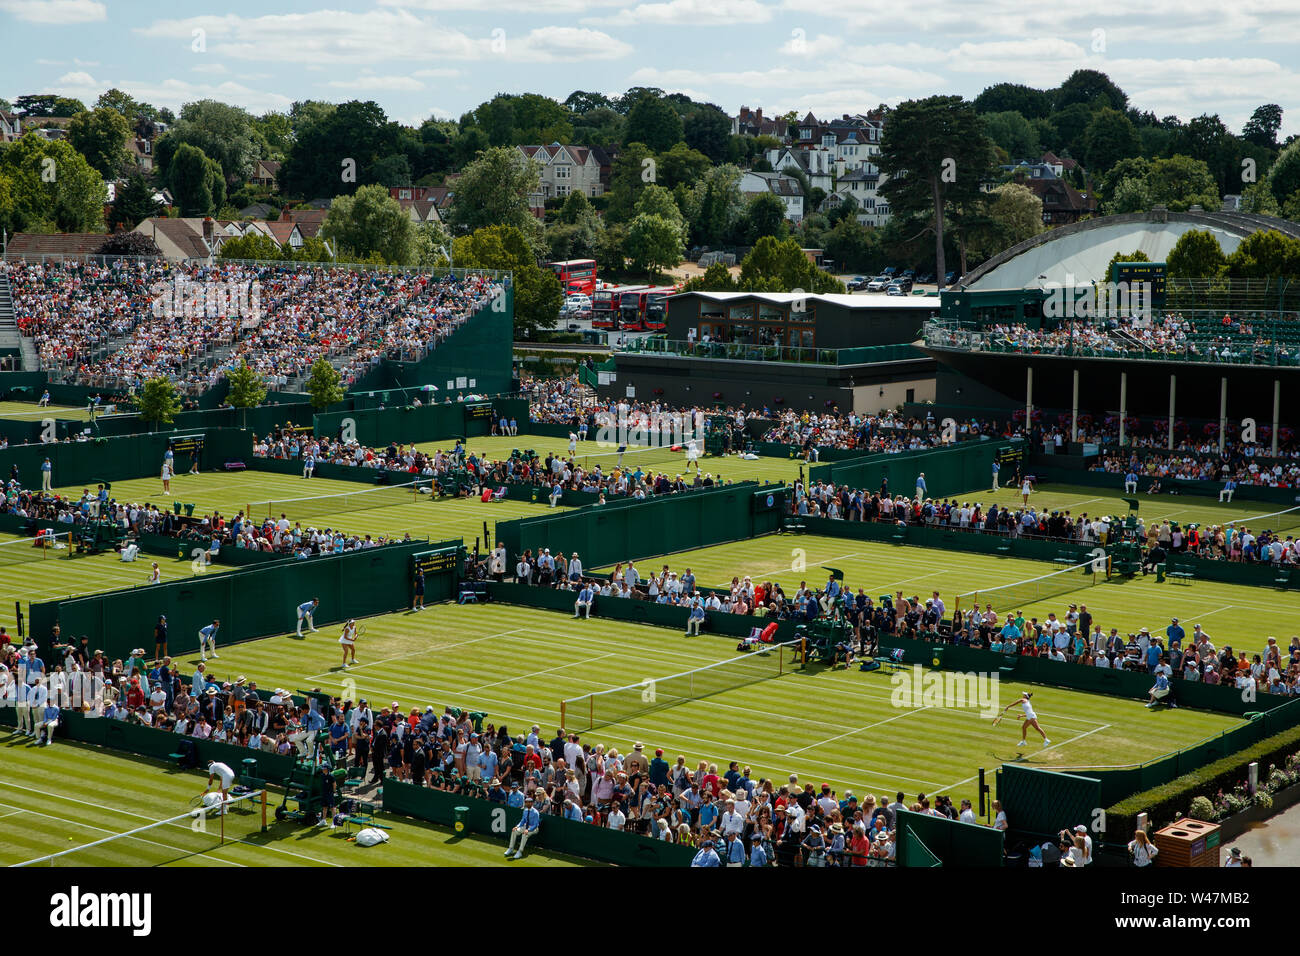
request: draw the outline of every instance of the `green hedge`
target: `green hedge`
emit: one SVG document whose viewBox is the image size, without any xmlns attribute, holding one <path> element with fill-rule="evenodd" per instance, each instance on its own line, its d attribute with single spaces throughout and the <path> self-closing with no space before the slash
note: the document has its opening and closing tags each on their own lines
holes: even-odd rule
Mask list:
<svg viewBox="0 0 1300 956">
<path fill-rule="evenodd" d="M 1230 789 L 1245 779 L 1248 764 L 1259 762 L 1261 786 L 1267 776 L 1269 765 L 1283 765 L 1287 757 L 1300 751 L 1300 727 L 1295 727 L 1269 737 L 1236 753 L 1223 758 L 1157 787 L 1134 794 L 1106 808 L 1107 842 L 1126 842 L 1132 838 L 1138 813 L 1147 812 L 1156 827 L 1172 822 L 1178 812 L 1186 815 L 1194 796 L 1213 796 L 1221 789 Z"/>
</svg>

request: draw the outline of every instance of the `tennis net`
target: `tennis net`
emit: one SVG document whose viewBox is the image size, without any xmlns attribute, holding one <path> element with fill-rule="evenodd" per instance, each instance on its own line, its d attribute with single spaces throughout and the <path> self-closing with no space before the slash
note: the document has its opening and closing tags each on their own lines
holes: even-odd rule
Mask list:
<svg viewBox="0 0 1300 956">
<path fill-rule="evenodd" d="M 675 474 L 683 473 L 687 465 L 687 456 L 685 446 L 659 445 L 643 447 L 632 446 L 620 455 L 615 446 L 603 445 L 595 446 L 601 450 L 575 456 L 576 462 L 589 472 L 598 465 L 605 474 L 621 465 L 630 471 L 634 469 L 671 471 Z M 702 442 L 696 441 L 700 459 L 704 458 Z"/>
<path fill-rule="evenodd" d="M 961 613 L 968 609 L 977 609 L 982 605 L 991 605 L 993 610 L 1003 614 L 1020 610 L 1043 601 L 1062 596 L 1096 585 L 1106 568 L 1106 559 L 1093 559 L 1049 574 L 1009 584 L 958 594 L 953 621 L 959 621 Z"/>
<path fill-rule="evenodd" d="M 253 518 L 262 517 L 278 518 L 282 514 L 292 520 L 325 518 L 337 515 L 391 506 L 411 504 L 420 501 L 423 493 L 426 497 L 431 485 L 428 478 L 396 485 L 380 486 L 333 494 L 258 501 L 248 503 L 246 514 Z"/>
<path fill-rule="evenodd" d="M 1234 524 L 1247 527 L 1256 533 L 1267 531 L 1285 536 L 1286 532 L 1293 532 L 1300 528 L 1300 506 L 1289 509 L 1264 515 L 1253 516 L 1239 520 Z"/>
<path fill-rule="evenodd" d="M 127 831 L 112 833 L 89 842 L 14 864 L 19 867 L 34 866 L 66 867 L 156 866 L 184 863 L 189 858 L 203 854 L 231 842 L 243 842 L 267 830 L 266 793 L 263 789 L 236 795 L 232 793 L 222 806 L 219 793 L 214 794 L 212 805 L 203 805 L 171 818 L 152 822 Z M 104 828 L 92 826 L 80 820 L 69 820 L 67 828 L 79 833 L 107 832 Z M 52 841 L 63 828 L 51 820 L 47 829 Z"/>
<path fill-rule="evenodd" d="M 71 552 L 71 533 L 44 533 L 33 538 L 25 538 L 0 543 L 0 566 L 39 561 L 70 556 Z"/>
<path fill-rule="evenodd" d="M 798 641 L 778 644 L 757 645 L 755 650 L 747 654 L 673 675 L 645 679 L 640 682 L 561 701 L 561 725 L 566 732 L 580 732 L 604 725 L 617 724 L 638 716 L 787 674 L 801 667 Z"/>
</svg>

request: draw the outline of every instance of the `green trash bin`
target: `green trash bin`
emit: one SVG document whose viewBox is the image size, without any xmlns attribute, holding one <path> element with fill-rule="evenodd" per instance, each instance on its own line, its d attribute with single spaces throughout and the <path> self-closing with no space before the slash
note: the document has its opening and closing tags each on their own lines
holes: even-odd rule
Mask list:
<svg viewBox="0 0 1300 956">
<path fill-rule="evenodd" d="M 180 515 L 182 508 L 182 504 L 178 501 L 174 501 L 173 504 L 174 512 L 176 515 Z"/>
<path fill-rule="evenodd" d="M 256 758 L 246 758 L 242 760 L 243 776 L 243 780 L 255 780 L 260 779 L 258 775 L 258 762 Z M 251 784 L 244 784 L 250 787 Z"/>
<path fill-rule="evenodd" d="M 462 835 L 468 832 L 468 822 L 469 808 L 465 806 L 458 806 L 454 808 L 454 829 L 457 834 Z"/>
<path fill-rule="evenodd" d="M 195 504 L 193 503 L 188 503 L 184 505 L 186 517 L 192 517 L 194 512 Z"/>
<path fill-rule="evenodd" d="M 936 668 L 941 668 L 943 665 L 945 649 L 944 645 L 934 645 L 931 650 L 931 665 Z"/>
</svg>

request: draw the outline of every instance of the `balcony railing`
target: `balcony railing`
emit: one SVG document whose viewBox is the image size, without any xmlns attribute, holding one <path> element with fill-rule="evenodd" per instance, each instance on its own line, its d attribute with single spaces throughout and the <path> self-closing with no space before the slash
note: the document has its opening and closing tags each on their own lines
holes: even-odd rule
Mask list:
<svg viewBox="0 0 1300 956">
<path fill-rule="evenodd" d="M 811 364 L 830 366 L 848 366 L 921 359 L 925 356 L 911 344 L 897 344 L 840 349 L 823 349 L 773 345 L 675 340 L 648 337 L 619 346 L 615 351 L 625 354 L 645 354 L 672 355 L 687 358 L 772 363 Z"/>
<path fill-rule="evenodd" d="M 1168 343 L 1153 344 L 1143 340 L 1141 330 L 1129 327 L 1063 326 L 1053 330 L 1003 330 L 979 327 L 971 323 L 929 322 L 924 326 L 923 337 L 928 347 L 994 354 L 1011 354 L 1256 366 L 1300 366 L 1300 323 L 1284 321 L 1268 322 L 1254 320 L 1250 334 L 1203 331 L 1194 331 Z"/>
</svg>

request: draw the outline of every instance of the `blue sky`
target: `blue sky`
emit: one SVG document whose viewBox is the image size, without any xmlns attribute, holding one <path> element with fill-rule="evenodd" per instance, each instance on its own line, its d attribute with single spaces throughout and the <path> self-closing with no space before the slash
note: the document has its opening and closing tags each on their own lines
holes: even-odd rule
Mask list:
<svg viewBox="0 0 1300 956">
<path fill-rule="evenodd" d="M 253 110 L 284 109 L 296 99 L 375 99 L 396 120 L 414 124 L 429 116 L 454 117 L 498 92 L 539 92 L 562 99 L 575 88 L 618 93 L 633 85 L 652 85 L 713 101 L 732 113 L 743 104 L 777 114 L 789 109 L 834 115 L 939 92 L 973 96 L 990 83 L 1006 81 L 1053 87 L 1077 67 L 1103 70 L 1123 87 L 1138 107 L 1185 118 L 1216 111 L 1235 132 L 1261 103 L 1278 102 L 1285 110 L 1282 135 L 1300 131 L 1300 3 L 1295 0 L 1094 0 L 1087 4 L 1050 5 L 1014 0 L 671 0 L 619 3 L 608 0 L 247 0 L 152 2 L 141 0 L 0 0 L 0 94 L 11 100 L 22 93 L 55 91 L 90 101 L 112 85 L 157 105 L 178 108 L 186 101 L 212 96 Z"/>
</svg>

